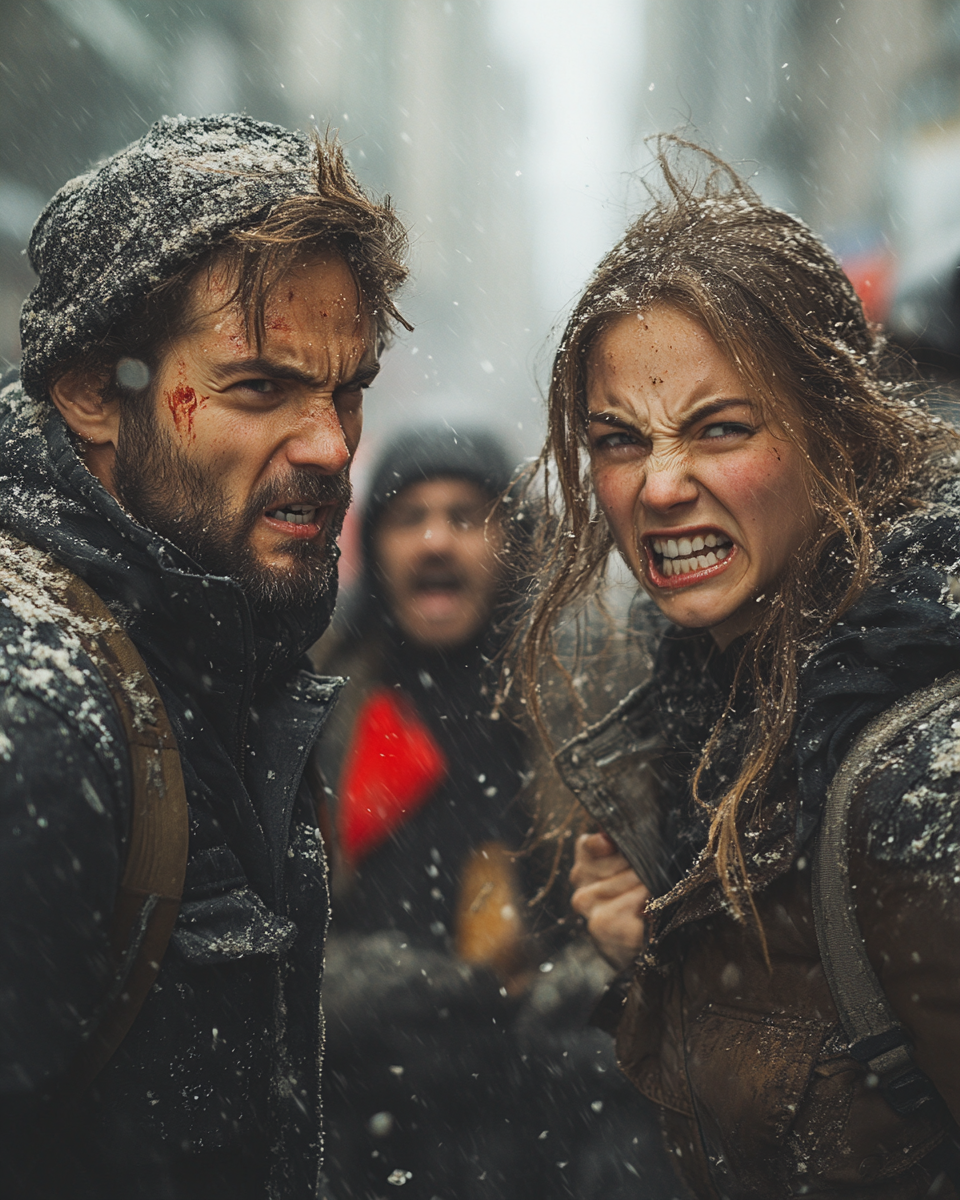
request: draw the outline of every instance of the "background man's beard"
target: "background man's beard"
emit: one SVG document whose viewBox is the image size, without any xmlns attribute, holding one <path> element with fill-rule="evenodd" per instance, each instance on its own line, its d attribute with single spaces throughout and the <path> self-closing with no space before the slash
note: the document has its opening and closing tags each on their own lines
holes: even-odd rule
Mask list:
<svg viewBox="0 0 960 1200">
<path fill-rule="evenodd" d="M 346 473 L 326 477 L 299 469 L 258 488 L 241 511 L 230 513 L 220 484 L 164 434 L 155 420 L 153 398 L 148 395 L 128 401 L 121 423 L 114 469 L 115 486 L 122 503 L 137 521 L 168 539 L 192 557 L 206 573 L 233 577 L 261 611 L 275 611 L 308 605 L 318 600 L 332 582 L 338 556 L 335 544 L 353 493 Z M 284 551 L 287 566 L 267 565 L 259 560 L 251 544 L 251 532 L 273 502 L 295 495 L 303 503 L 333 504 L 324 533 L 312 540 L 291 539 Z"/>
</svg>

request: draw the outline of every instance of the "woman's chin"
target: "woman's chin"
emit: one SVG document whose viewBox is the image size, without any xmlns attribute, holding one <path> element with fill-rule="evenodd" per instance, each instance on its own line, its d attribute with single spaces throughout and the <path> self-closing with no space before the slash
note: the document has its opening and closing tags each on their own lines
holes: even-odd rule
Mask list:
<svg viewBox="0 0 960 1200">
<path fill-rule="evenodd" d="M 666 592 L 647 585 L 646 590 L 663 615 L 673 623 L 685 629 L 709 630 L 718 642 L 722 640 L 728 642 L 752 626 L 754 612 L 744 612 L 746 606 L 738 600 L 725 603 L 717 602 L 718 598 L 697 597 L 692 592 L 674 591 Z"/>
</svg>

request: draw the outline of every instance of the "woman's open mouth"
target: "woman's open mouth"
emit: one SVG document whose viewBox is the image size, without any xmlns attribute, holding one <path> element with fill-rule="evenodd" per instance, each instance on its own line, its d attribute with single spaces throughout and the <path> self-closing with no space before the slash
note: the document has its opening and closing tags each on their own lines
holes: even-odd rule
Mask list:
<svg viewBox="0 0 960 1200">
<path fill-rule="evenodd" d="M 684 533 L 675 537 L 648 535 L 643 538 L 651 580 L 657 587 L 674 588 L 691 585 L 724 571 L 738 550 L 728 535 L 717 529 L 701 529 Z"/>
</svg>

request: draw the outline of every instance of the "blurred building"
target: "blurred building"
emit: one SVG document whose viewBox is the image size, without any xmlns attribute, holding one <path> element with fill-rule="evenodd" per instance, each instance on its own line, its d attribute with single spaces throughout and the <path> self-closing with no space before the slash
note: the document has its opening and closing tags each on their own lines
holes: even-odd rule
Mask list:
<svg viewBox="0 0 960 1200">
<path fill-rule="evenodd" d="M 367 448 L 412 417 L 469 415 L 491 422 L 527 454 L 538 444 L 542 418 L 534 376 L 545 379 L 550 328 L 605 244 L 611 244 L 640 199 L 624 200 L 629 175 L 644 163 L 643 134 L 680 128 L 756 172 L 755 183 L 768 199 L 802 215 L 836 248 L 874 316 L 888 320 L 906 344 L 960 375 L 960 0 L 597 0 L 589 7 L 570 0 L 203 0 L 0 0 L 0 92 L 6 132 L 0 144 L 0 363 L 17 361 L 17 310 L 33 278 L 21 251 L 41 205 L 63 181 L 135 138 L 161 113 L 237 110 L 289 125 L 338 128 L 362 181 L 390 195 L 412 227 L 414 276 L 402 304 L 417 330 L 386 357 L 384 374 L 369 398 Z"/>
<path fill-rule="evenodd" d="M 267 6 L 252 0 L 206 0 L 202 6 L 182 0 L 0 0 L 4 69 L 0 77 L 6 134 L 0 145 L 0 354 L 7 363 L 18 358 L 17 321 L 20 303 L 33 281 L 22 251 L 44 201 L 66 180 L 140 135 L 161 113 L 197 114 L 237 109 L 290 126 L 339 129 L 359 177 L 378 192 L 388 192 L 412 227 L 414 278 L 402 306 L 418 330 L 391 355 L 370 404 L 374 427 L 401 423 L 433 404 L 454 415 L 465 408 L 513 431 L 515 444 L 525 445 L 523 423 L 539 434 L 529 364 L 532 332 L 530 258 L 518 160 L 523 104 L 520 84 L 491 47 L 485 7 L 474 0 L 352 0 L 295 0 Z"/>
<path fill-rule="evenodd" d="M 261 39 L 261 6 L 241 0 L 207 0 L 202 9 L 181 0 L 153 4 L 131 0 L 0 0 L 2 59 L 0 89 L 4 126 L 0 147 L 0 351 L 4 365 L 19 359 L 18 312 L 34 278 L 23 252 L 33 224 L 46 200 L 67 180 L 136 138 L 161 114 L 215 112 L 241 105 L 267 119 L 282 121 L 288 111 Z"/>
<path fill-rule="evenodd" d="M 955 0 L 647 0 L 648 84 L 638 124 L 646 131 L 683 127 L 728 158 L 756 171 L 755 185 L 768 200 L 798 214 L 818 230 L 838 253 L 873 318 L 887 320 L 897 335 L 922 355 L 932 345 L 960 356 L 957 273 L 960 256 L 960 3 Z"/>
<path fill-rule="evenodd" d="M 520 80 L 491 43 L 487 7 L 472 0 L 351 0 L 289 0 L 275 53 L 283 64 L 291 122 L 304 128 L 315 121 L 338 128 L 359 175 L 378 192 L 389 193 L 412 231 L 413 278 L 401 305 L 417 331 L 385 360 L 385 374 L 369 397 L 369 411 L 380 437 L 430 408 L 448 417 L 466 413 L 500 427 L 517 447 L 528 444 L 530 430 L 539 431 L 529 364 L 531 343 L 542 334 L 534 328 L 532 271 L 521 162 L 524 99 Z"/>
</svg>

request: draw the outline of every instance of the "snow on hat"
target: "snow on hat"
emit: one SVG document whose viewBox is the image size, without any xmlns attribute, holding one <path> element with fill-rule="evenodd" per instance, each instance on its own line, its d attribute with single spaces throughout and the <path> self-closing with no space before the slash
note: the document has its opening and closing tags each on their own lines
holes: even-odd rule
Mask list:
<svg viewBox="0 0 960 1200">
<path fill-rule="evenodd" d="M 390 500 L 409 484 L 444 477 L 463 478 L 477 483 L 494 497 L 503 492 L 510 483 L 512 475 L 511 464 L 503 445 L 495 435 L 481 428 L 452 428 L 444 423 L 415 428 L 404 433 L 386 447 L 375 469 L 365 513 L 365 524 L 371 528 Z"/>
<path fill-rule="evenodd" d="M 21 311 L 22 381 L 29 395 L 44 397 L 50 369 L 93 346 L 145 293 L 234 230 L 254 223 L 279 201 L 316 190 L 313 147 L 307 136 L 241 115 L 231 114 L 195 118 L 163 117 L 140 140 L 62 187 L 40 215 L 29 242 L 29 258 L 40 279 Z"/>
</svg>

